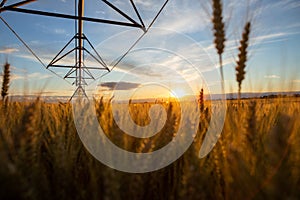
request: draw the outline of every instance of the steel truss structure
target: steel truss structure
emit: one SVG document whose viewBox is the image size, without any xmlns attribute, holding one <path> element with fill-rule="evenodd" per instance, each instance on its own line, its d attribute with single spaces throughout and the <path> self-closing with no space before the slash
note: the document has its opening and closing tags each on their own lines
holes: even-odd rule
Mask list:
<svg viewBox="0 0 300 200">
<path fill-rule="evenodd" d="M 84 86 L 88 85 L 86 84 L 88 79 L 96 80 L 90 70 L 103 70 L 109 73 L 128 53 L 139 41 L 147 32 L 153 24 L 168 2 L 168 0 L 166 0 L 153 20 L 148 27 L 146 27 L 140 14 L 133 0 L 130 0 L 131 5 L 135 13 L 139 20 L 139 23 L 110 2 L 106 0 L 99 0 L 101 1 L 125 18 L 128 22 L 115 21 L 111 20 L 86 17 L 84 15 L 84 10 L 85 0 L 75 0 L 75 7 L 77 4 L 77 9 L 75 8 L 75 15 L 69 15 L 65 14 L 20 8 L 20 7 L 29 3 L 37 1 L 38 0 L 26 0 L 6 6 L 7 0 L 3 0 L 0 4 L 0 13 L 7 11 L 46 16 L 60 18 L 71 19 L 76 20 L 76 30 L 75 34 L 71 39 L 59 52 L 46 67 L 47 69 L 54 68 L 64 68 L 69 70 L 63 78 L 66 79 L 75 79 L 74 83 L 77 87 L 71 99 L 76 94 L 80 93 L 86 96 Z M 83 23 L 84 21 L 108 24 L 121 26 L 132 27 L 141 29 L 144 33 L 124 54 L 115 64 L 112 69 L 109 69 L 107 65 L 86 36 L 83 31 Z M 75 65 L 60 65 L 59 62 L 71 53 L 75 53 Z M 84 61 L 84 55 L 86 54 L 90 55 L 99 65 L 98 67 L 85 66 Z M 73 42 L 75 42 L 75 47 L 65 53 L 64 52 Z M 27 45 L 17 36 L 36 58 L 41 61 Z M 93 50 L 93 52 L 89 51 L 84 44 L 88 44 L 89 48 Z M 16 34 L 6 22 L 4 21 L 7 26 Z"/>
</svg>

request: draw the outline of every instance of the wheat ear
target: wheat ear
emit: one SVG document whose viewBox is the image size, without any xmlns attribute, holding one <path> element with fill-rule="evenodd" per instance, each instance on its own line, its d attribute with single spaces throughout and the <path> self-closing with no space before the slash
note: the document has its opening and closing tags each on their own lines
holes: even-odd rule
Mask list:
<svg viewBox="0 0 300 200">
<path fill-rule="evenodd" d="M 240 99 L 241 95 L 241 84 L 245 77 L 245 70 L 247 58 L 247 50 L 249 42 L 249 38 L 251 27 L 251 22 L 247 22 L 244 28 L 244 29 L 240 43 L 238 58 L 236 69 L 236 79 L 238 83 L 238 99 Z"/>
<path fill-rule="evenodd" d="M 10 79 L 10 65 L 7 61 L 4 65 L 3 70 L 3 80 L 1 94 L 3 100 L 5 99 L 8 94 L 9 85 Z"/>
<path fill-rule="evenodd" d="M 224 28 L 225 26 L 223 21 L 222 12 L 222 5 L 221 0 L 213 0 L 213 16 L 212 20 L 213 24 L 214 36 L 215 38 L 214 43 L 217 50 L 217 52 L 219 56 L 220 71 L 222 80 L 222 85 L 224 80 L 222 61 L 222 55 L 224 51 L 226 38 L 225 37 L 225 32 Z"/>
<path fill-rule="evenodd" d="M 198 104 L 199 103 L 201 113 L 203 113 L 204 109 L 204 91 L 202 87 L 199 94 Z"/>
</svg>

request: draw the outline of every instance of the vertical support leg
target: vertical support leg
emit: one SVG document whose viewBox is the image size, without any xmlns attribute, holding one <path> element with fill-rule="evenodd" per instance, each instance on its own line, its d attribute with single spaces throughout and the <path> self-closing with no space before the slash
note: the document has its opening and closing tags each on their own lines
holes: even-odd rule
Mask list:
<svg viewBox="0 0 300 200">
<path fill-rule="evenodd" d="M 84 0 L 79 0 L 78 5 L 78 52 L 78 80 L 79 78 L 77 85 L 78 87 L 82 87 L 83 85 L 83 76 L 82 72 L 83 62 L 83 21 L 82 19 L 84 15 Z"/>
</svg>

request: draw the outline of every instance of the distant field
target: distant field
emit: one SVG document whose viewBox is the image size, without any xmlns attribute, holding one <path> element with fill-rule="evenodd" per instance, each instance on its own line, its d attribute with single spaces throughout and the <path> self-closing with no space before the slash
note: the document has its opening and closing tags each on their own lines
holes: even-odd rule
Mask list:
<svg viewBox="0 0 300 200">
<path fill-rule="evenodd" d="M 300 103 L 300 98 L 276 98 L 266 99 L 231 100 L 227 101 L 227 112 L 223 132 L 218 142 L 210 154 L 201 160 L 197 157 L 210 120 L 210 103 L 206 102 L 201 118 L 197 135 L 195 135 L 194 142 L 185 154 L 175 162 L 167 167 L 158 171 L 142 174 L 130 174 L 116 171 L 102 164 L 91 156 L 83 146 L 78 136 L 74 125 L 71 105 L 60 103 L 44 103 L 40 101 L 31 102 L 10 102 L 6 105 L 1 101 L 0 108 L 0 199 L 133 199 L 278 199 L 298 199 L 300 195 Z M 157 150 L 172 140 L 177 129 L 180 116 L 178 102 L 162 103 L 168 113 L 168 120 L 162 131 L 150 139 L 139 139 L 126 135 L 114 123 L 109 102 L 97 101 L 95 107 L 99 120 L 108 137 L 117 145 L 129 151 L 146 153 Z M 149 121 L 147 113 L 151 104 L 137 103 L 129 107 L 131 116 L 135 123 L 145 126 Z"/>
</svg>

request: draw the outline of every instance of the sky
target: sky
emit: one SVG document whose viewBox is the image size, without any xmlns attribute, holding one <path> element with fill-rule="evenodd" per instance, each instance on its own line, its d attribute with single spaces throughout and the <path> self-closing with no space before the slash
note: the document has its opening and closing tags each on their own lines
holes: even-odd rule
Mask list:
<svg viewBox="0 0 300 200">
<path fill-rule="evenodd" d="M 196 94 L 203 86 L 208 93 L 222 93 L 217 55 L 213 42 L 213 34 L 211 20 L 211 1 L 188 0 L 170 0 L 151 28 L 139 42 L 110 73 L 102 77 L 104 70 L 93 70 L 92 72 L 96 80 L 89 83 L 86 89 L 91 93 L 102 95 L 109 95 L 113 93 L 144 98 L 151 96 L 180 96 Z M 225 51 L 223 55 L 225 87 L 225 93 L 237 92 L 235 69 L 239 44 L 245 23 L 250 20 L 252 25 L 249 45 L 245 79 L 242 84 L 242 92 L 249 92 L 300 91 L 300 75 L 299 71 L 300 55 L 299 47 L 300 41 L 300 1 L 292 0 L 281 1 L 271 0 L 223 0 L 223 8 L 226 36 Z M 7 27 L 0 20 L 0 64 L 3 65 L 7 60 L 11 65 L 12 78 L 10 88 L 10 95 L 27 94 L 62 95 L 71 96 L 77 86 L 71 84 L 73 80 L 63 80 L 66 70 L 54 69 L 55 74 L 44 68 Z M 3 19 L 7 22 L 37 55 L 46 66 L 54 57 L 75 34 L 74 20 L 40 16 L 7 11 L 0 14 Z M 112 25 L 89 22 L 84 22 L 84 33 L 111 70 L 115 63 L 144 32 L 138 28 Z M 21 7 L 25 8 L 73 15 L 75 0 L 40 0 Z M 85 16 L 127 22 L 129 21 L 99 0 L 85 0 Z M 165 0 L 134 0 L 137 8 L 147 28 L 163 4 Z M 132 8 L 129 0 L 110 0 L 114 5 L 138 22 L 140 21 Z M 85 63 L 88 67 L 98 65 L 91 56 L 85 55 Z M 74 54 L 69 55 L 60 64 L 74 64 Z M 9 5 L 19 1 L 13 0 L 8 0 L 5 5 Z M 67 48 L 73 48 L 74 42 Z M 86 42 L 86 47 L 91 50 Z"/>
</svg>

